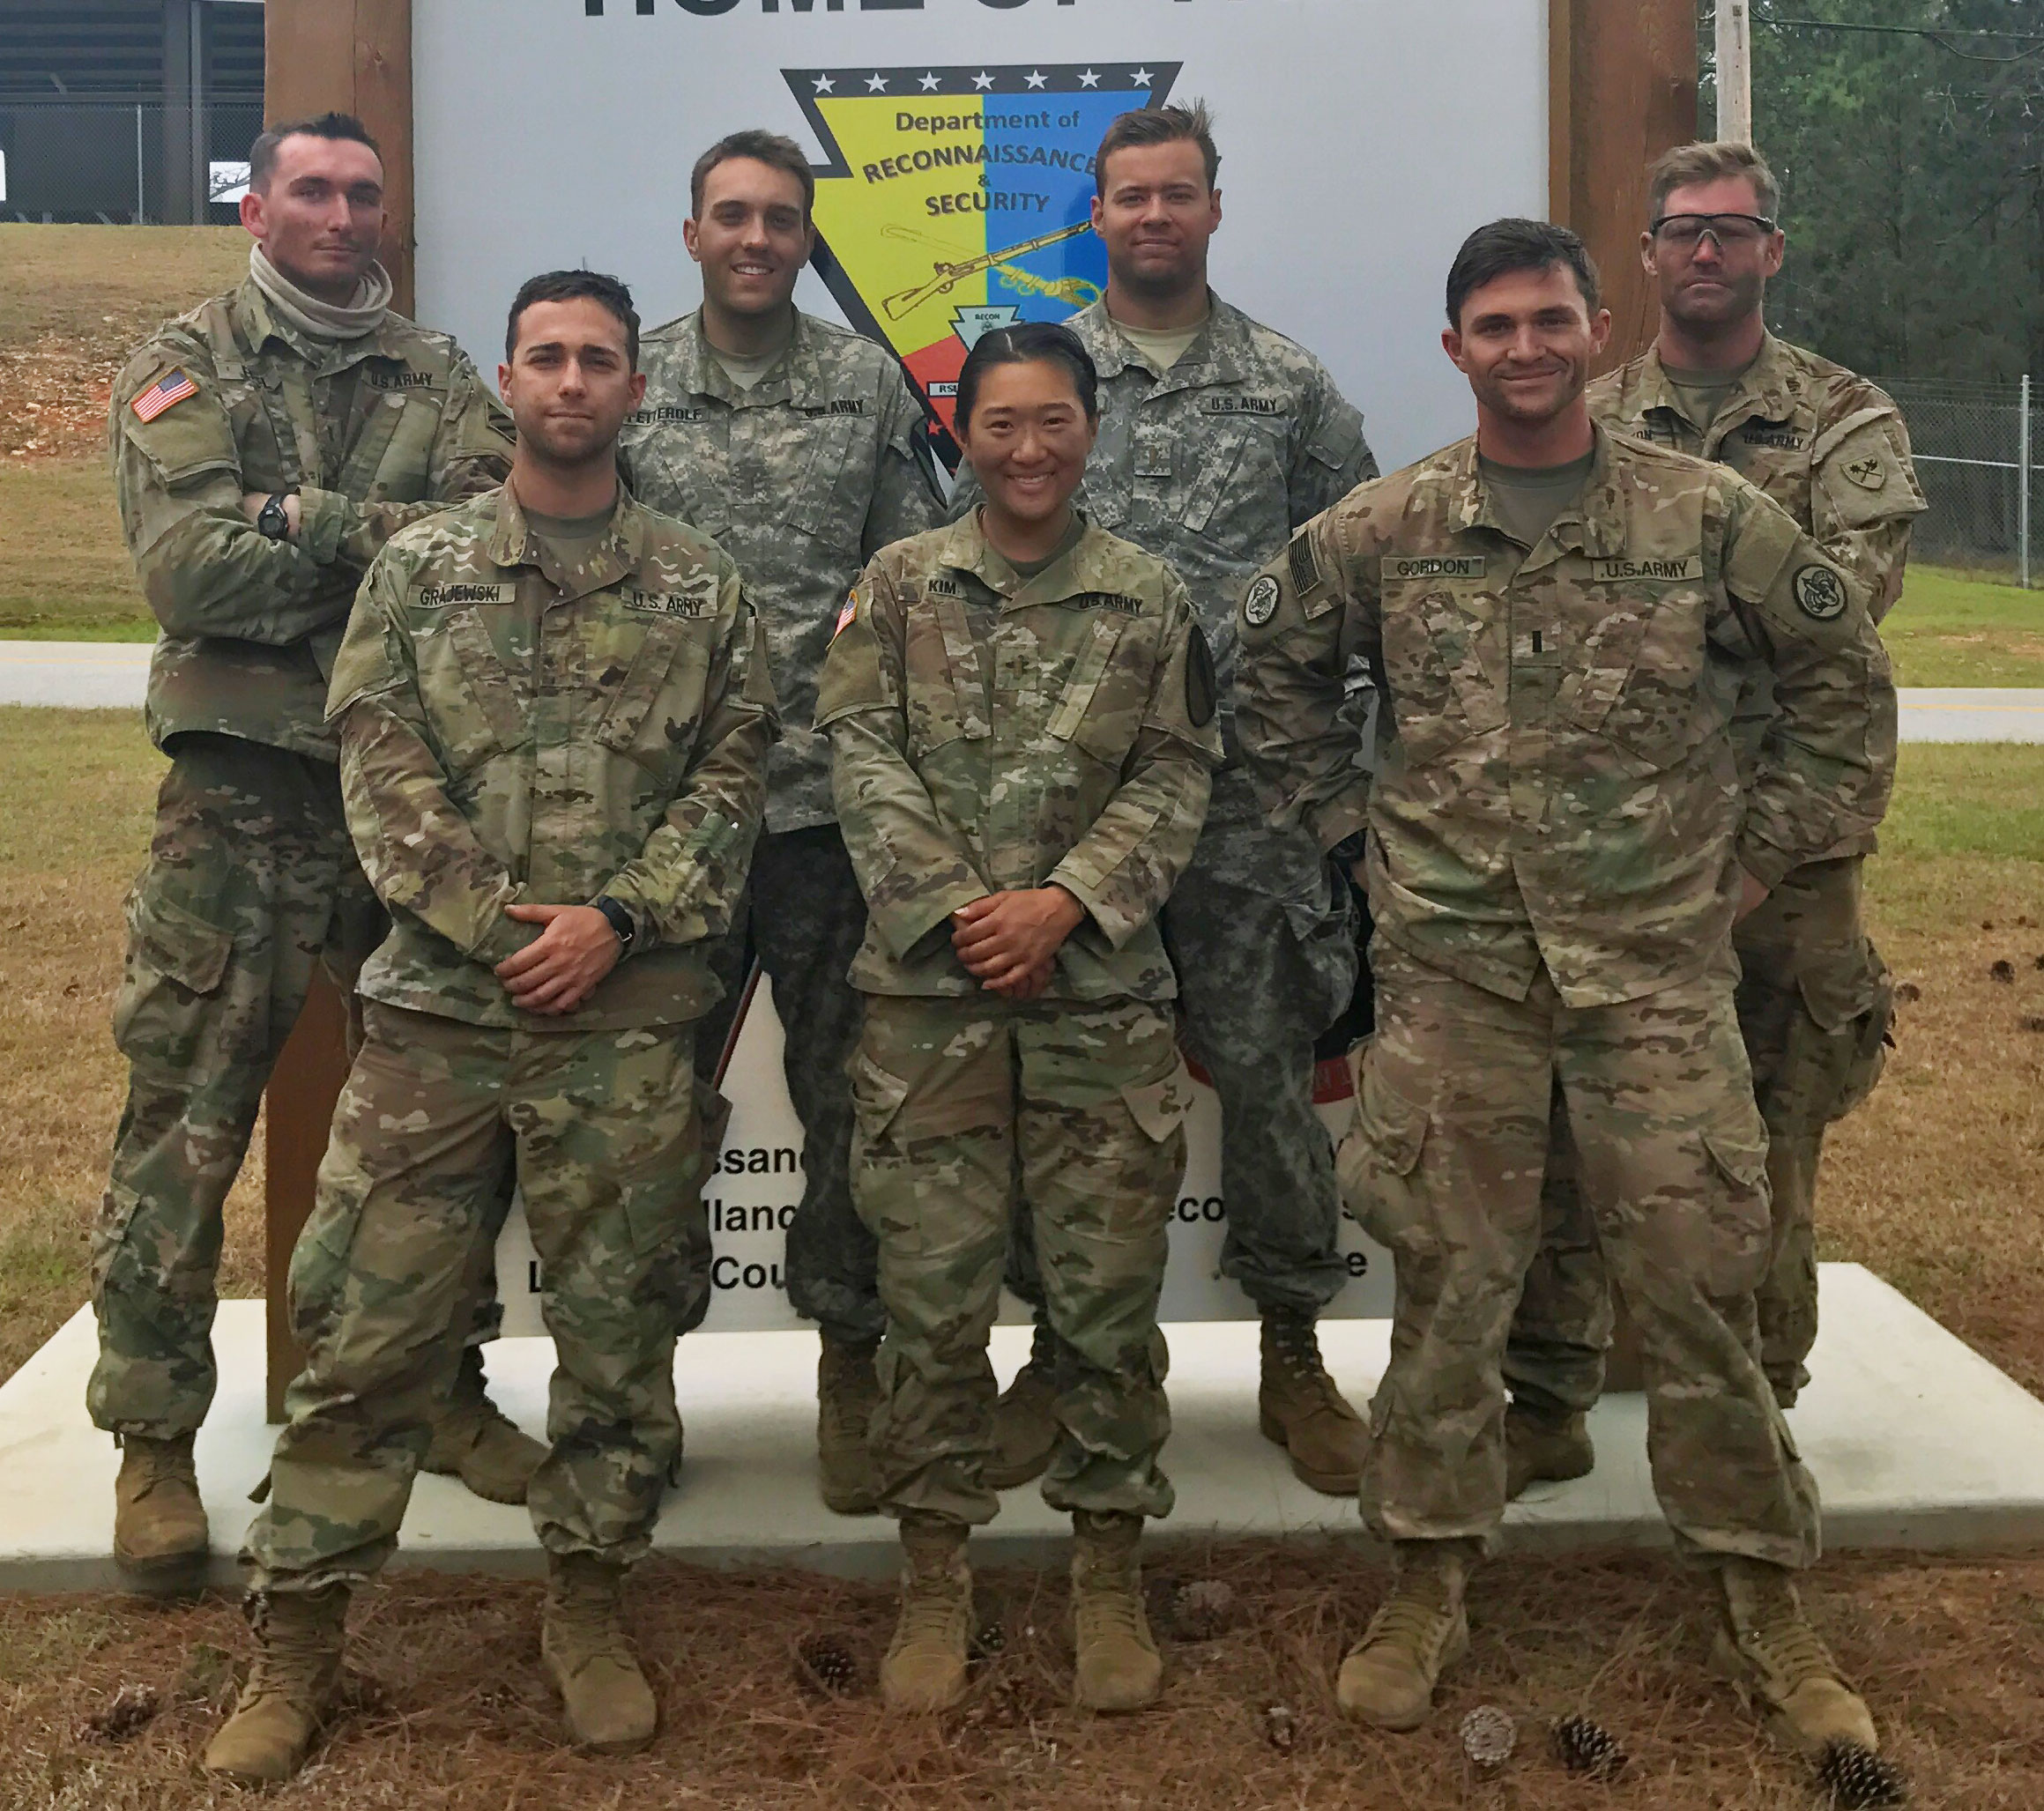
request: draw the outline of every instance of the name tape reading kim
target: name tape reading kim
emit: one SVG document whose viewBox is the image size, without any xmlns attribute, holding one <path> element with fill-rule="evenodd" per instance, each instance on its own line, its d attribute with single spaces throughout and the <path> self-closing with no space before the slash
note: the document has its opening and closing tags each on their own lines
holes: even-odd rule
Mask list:
<svg viewBox="0 0 2044 1811">
<path fill-rule="evenodd" d="M 710 1332 L 787 1331 L 807 1327 L 788 1303 L 784 1278 L 785 1233 L 803 1190 L 802 1131 L 787 1094 L 782 1065 L 784 1034 L 762 976 L 744 1013 L 722 1084 L 732 1114 L 704 1189 L 713 1254 L 711 1303 L 704 1325 Z M 1166 1322 L 1252 1319 L 1256 1310 L 1237 1285 L 1218 1274 L 1224 1222 L 1220 1185 L 1218 1103 L 1210 1087 L 1200 1085 L 1186 1124 L 1188 1162 L 1171 1215 L 1169 1261 L 1160 1316 Z M 516 1200 L 495 1254 L 507 1337 L 543 1336 L 544 1273 L 525 1224 L 522 1203 Z M 1344 1214 L 1340 1237 L 1350 1277 L 1324 1313 L 1341 1317 L 1388 1317 L 1393 1302 L 1390 1259 Z M 1320 1117 L 1337 1139 L 1348 1127 L 1353 1102 L 1345 1095 L 1319 1102 Z M 1029 1318 L 1022 1303 L 1004 1295 L 1002 1320 L 1019 1324 Z"/>
</svg>

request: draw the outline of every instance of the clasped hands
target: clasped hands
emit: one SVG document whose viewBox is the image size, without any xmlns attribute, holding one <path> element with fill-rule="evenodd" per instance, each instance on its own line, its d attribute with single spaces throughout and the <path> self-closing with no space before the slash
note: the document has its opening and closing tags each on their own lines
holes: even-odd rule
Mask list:
<svg viewBox="0 0 2044 1811">
<path fill-rule="evenodd" d="M 514 1004 L 524 1010 L 547 1015 L 566 1014 L 580 1007 L 621 959 L 621 948 L 618 934 L 601 909 L 585 905 L 515 904 L 506 908 L 506 915 L 517 922 L 542 925 L 540 936 L 496 966 L 494 972 L 505 986 Z"/>
<path fill-rule="evenodd" d="M 1084 907 L 1063 887 L 1054 885 L 1039 888 L 999 892 L 975 901 L 951 914 L 953 946 L 963 963 L 986 990 L 1015 1000 L 1031 1000 L 1042 995 L 1051 983 L 1058 949 L 1086 917 Z"/>
</svg>

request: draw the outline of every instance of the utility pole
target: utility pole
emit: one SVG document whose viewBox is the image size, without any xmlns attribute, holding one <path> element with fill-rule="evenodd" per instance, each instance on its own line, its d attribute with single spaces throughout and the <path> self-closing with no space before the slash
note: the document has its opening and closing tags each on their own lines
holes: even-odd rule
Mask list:
<svg viewBox="0 0 2044 1811">
<path fill-rule="evenodd" d="M 1749 145 L 1752 143 L 1750 26 L 1750 0 L 1716 0 L 1714 21 L 1717 107 L 1716 136 L 1719 140 Z"/>
</svg>

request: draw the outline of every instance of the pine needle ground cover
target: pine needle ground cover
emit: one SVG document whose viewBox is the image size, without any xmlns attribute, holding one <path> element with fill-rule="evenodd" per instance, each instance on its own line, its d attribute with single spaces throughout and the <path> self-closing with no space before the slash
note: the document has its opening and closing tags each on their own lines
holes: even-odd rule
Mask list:
<svg viewBox="0 0 2044 1811">
<path fill-rule="evenodd" d="M 1164 1704 L 1139 1717 L 1096 1722 L 1072 1711 L 1063 1578 L 1015 1570 L 985 1580 L 974 1692 L 954 1718 L 903 1726 L 881 1715 L 872 1683 L 891 1619 L 890 1588 L 784 1572 L 716 1575 L 657 1562 L 639 1576 L 634 1615 L 663 1702 L 664 1734 L 648 1756 L 598 1763 L 564 1751 L 537 1657 L 538 1588 L 479 1579 L 398 1578 L 367 1596 L 345 1711 L 313 1773 L 275 1801 L 343 1811 L 664 1807 L 1641 1807 L 1643 1811 L 1780 1810 L 1823 1803 L 1808 1770 L 1773 1752 L 1707 1674 L 1705 1584 L 1659 1561 L 1499 1561 L 1472 1592 L 1475 1647 L 1427 1731 L 1394 1740 L 1344 1726 L 1333 1711 L 1332 1673 L 1384 1589 L 1382 1570 L 1353 1548 L 1259 1546 L 1160 1552 L 1153 1595 L 1171 1651 Z M 1876 933 L 1906 992 L 1899 1048 L 1872 1102 L 1836 1131 L 1821 1210 L 1825 1255 L 1868 1262 L 2033 1390 L 2044 1389 L 2044 1234 L 2033 1206 L 2044 1139 L 2044 747 L 1906 746 L 1897 805 L 1870 884 Z M 120 894 L 144 854 L 160 761 L 126 713 L 0 710 L 0 969 L 11 1009 L 0 1017 L 0 1375 L 12 1370 L 85 1296 L 86 1238 L 122 1085 L 106 1022 L 120 959 Z M 109 1598 L 0 1599 L 0 1806 L 100 1811 L 219 1805 L 195 1769 L 246 1638 L 230 1602 L 164 1610 Z M 2044 1801 L 2044 1560 L 1981 1562 L 1829 1561 L 1814 1585 L 1822 1623 L 1877 1706 L 1920 1806 L 2031 1811 Z M 1578 1713 L 1608 1729 L 1628 1759 L 1609 1785 L 1568 1772 L 1548 1729 Z M 261 1293 L 261 1207 L 248 1178 L 230 1200 L 224 1288 Z M 1513 1756 L 1492 1774 L 1466 1758 L 1456 1726 L 1483 1703 L 1518 1719 Z"/>
</svg>

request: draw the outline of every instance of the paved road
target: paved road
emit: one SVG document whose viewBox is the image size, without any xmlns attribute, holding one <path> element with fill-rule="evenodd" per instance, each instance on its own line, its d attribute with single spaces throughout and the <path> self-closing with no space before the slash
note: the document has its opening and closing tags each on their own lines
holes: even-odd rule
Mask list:
<svg viewBox="0 0 2044 1811">
<path fill-rule="evenodd" d="M 0 641 L 0 704 L 141 708 L 150 649 L 144 643 Z M 1900 728 L 1904 740 L 2044 742 L 2044 689 L 1918 688 L 1901 691 Z"/>
</svg>

